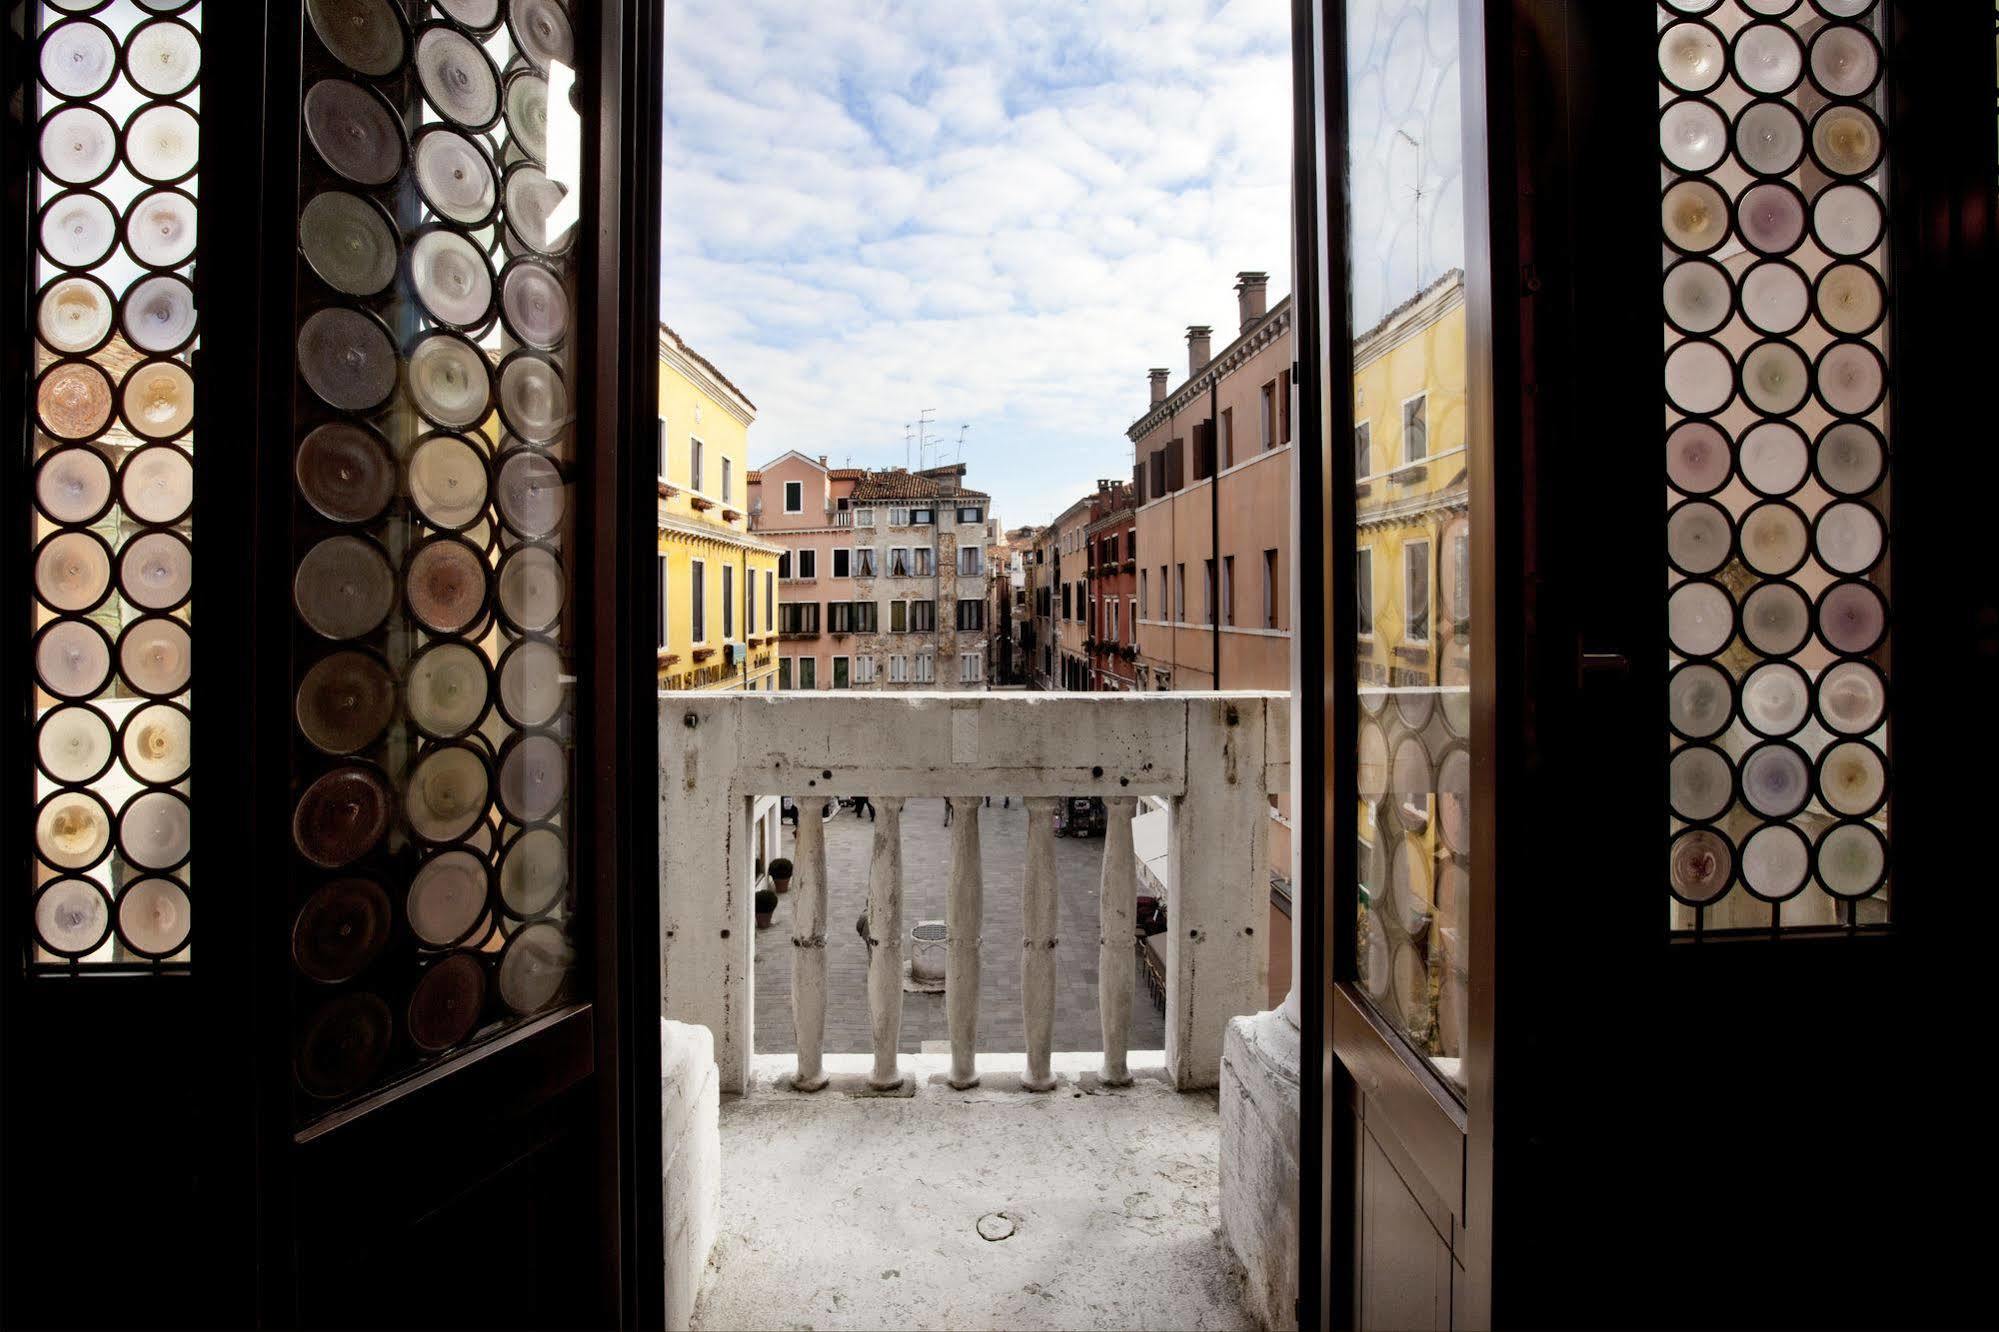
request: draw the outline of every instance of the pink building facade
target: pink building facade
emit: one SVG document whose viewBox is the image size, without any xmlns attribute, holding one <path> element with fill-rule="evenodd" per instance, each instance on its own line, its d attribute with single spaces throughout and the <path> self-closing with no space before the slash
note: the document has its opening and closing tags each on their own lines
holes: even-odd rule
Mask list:
<svg viewBox="0 0 1999 1332">
<path fill-rule="evenodd" d="M 1264 311 L 1265 274 L 1243 273 L 1237 286 L 1242 330 L 1233 342 L 1211 356 L 1212 330 L 1202 325 L 1189 328 L 1189 377 L 1170 389 L 1167 370 L 1152 370 L 1152 403 L 1127 432 L 1134 444 L 1139 616 L 1137 674 L 1140 687 L 1152 689 L 1289 689 L 1290 679 L 1292 309 L 1289 298 Z"/>
</svg>

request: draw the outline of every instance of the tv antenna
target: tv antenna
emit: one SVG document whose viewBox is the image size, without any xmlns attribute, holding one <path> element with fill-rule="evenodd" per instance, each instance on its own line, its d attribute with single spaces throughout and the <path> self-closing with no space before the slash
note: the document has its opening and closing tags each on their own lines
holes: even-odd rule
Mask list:
<svg viewBox="0 0 1999 1332">
<path fill-rule="evenodd" d="M 926 429 L 936 414 L 936 408 L 927 408 L 920 411 L 917 424 L 917 462 L 918 470 L 923 469 L 927 464 L 929 442 Z"/>
</svg>

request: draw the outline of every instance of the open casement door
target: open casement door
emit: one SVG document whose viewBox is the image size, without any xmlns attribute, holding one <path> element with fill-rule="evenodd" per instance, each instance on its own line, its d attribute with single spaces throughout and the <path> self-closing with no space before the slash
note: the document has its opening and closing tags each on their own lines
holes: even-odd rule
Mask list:
<svg viewBox="0 0 1999 1332">
<path fill-rule="evenodd" d="M 1323 1060 L 1307 1087 L 1310 1283 L 1324 1323 L 1367 1327 L 1961 1321 L 1954 1295 L 1905 1274 L 1969 1266 L 1992 1153 L 1956 1082 L 1965 1031 L 1938 1016 L 1990 1007 L 1971 969 L 1945 962 L 1990 929 L 1993 897 L 1963 853 L 1962 816 L 1990 807 L 1992 714 L 1965 701 L 1999 652 L 1983 510 L 1998 471 L 1984 437 L 1994 275 L 1991 16 L 1979 7 L 1864 0 L 1680 0 L 1610 5 L 1545 0 L 1299 3 L 1300 280 L 1322 303 L 1303 339 L 1305 425 L 1320 436 L 1324 532 L 1326 904 L 1305 1025 Z"/>
<path fill-rule="evenodd" d="M 5 974 L 7 1322 L 446 1326 L 648 1324 L 660 1318 L 654 760 L 651 660 L 629 637 L 650 603 L 651 484 L 642 482 L 655 396 L 660 6 L 579 0 L 30 1 L 6 6 L 4 148 L 5 420 L 12 435 L 6 505 L 8 894 Z"/>
</svg>

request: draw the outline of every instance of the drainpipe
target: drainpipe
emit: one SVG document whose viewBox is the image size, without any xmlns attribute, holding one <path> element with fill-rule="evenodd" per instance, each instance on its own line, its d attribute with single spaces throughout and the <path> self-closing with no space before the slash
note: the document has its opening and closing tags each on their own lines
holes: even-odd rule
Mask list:
<svg viewBox="0 0 1999 1332">
<path fill-rule="evenodd" d="M 1211 564 L 1214 571 L 1214 584 L 1210 594 L 1212 665 L 1212 688 L 1218 691 L 1223 687 L 1220 673 L 1221 653 L 1221 628 L 1220 601 L 1222 590 L 1222 560 L 1219 548 L 1219 476 L 1220 466 L 1218 424 L 1218 375 L 1210 384 L 1210 440 L 1212 449 L 1210 483 L 1210 530 Z"/>
</svg>

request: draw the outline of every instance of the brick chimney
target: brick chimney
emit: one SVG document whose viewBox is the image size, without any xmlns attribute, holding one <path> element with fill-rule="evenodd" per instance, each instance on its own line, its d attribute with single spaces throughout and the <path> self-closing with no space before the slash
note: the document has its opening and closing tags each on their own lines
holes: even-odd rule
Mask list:
<svg viewBox="0 0 1999 1332">
<path fill-rule="evenodd" d="M 1190 377 L 1197 374 L 1211 359 L 1210 353 L 1212 326 L 1188 326 L 1186 335 L 1189 349 L 1189 369 Z"/>
<path fill-rule="evenodd" d="M 828 455 L 818 455 L 818 464 L 823 468 L 827 466 L 828 460 Z"/>
<path fill-rule="evenodd" d="M 1245 271 L 1239 273 L 1235 290 L 1238 296 L 1240 321 L 1239 332 L 1245 332 L 1265 314 L 1268 274 L 1264 272 Z"/>
<path fill-rule="evenodd" d="M 1157 405 L 1165 399 L 1168 392 L 1170 371 L 1166 368 L 1153 368 L 1148 371 L 1150 384 L 1150 401 L 1152 405 Z"/>
</svg>

